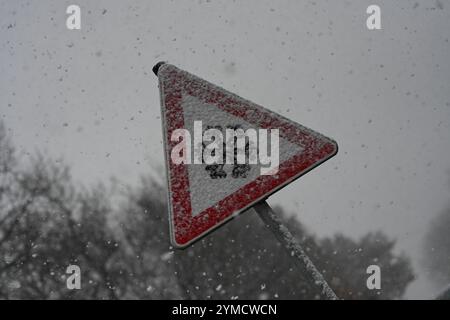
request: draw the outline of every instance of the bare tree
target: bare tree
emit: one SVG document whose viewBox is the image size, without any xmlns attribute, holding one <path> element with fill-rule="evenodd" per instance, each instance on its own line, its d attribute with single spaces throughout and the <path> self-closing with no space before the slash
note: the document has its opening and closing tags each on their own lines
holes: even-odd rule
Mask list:
<svg viewBox="0 0 450 320">
<path fill-rule="evenodd" d="M 113 205 L 116 194 L 111 194 L 111 190 L 101 185 L 86 189 L 78 188 L 71 178 L 68 167 L 43 155 L 32 156 L 27 164 L 19 161 L 5 127 L 0 123 L 0 298 L 39 299 L 168 299 L 176 298 L 195 299 L 201 298 L 220 299 L 242 298 L 273 299 L 313 299 L 319 297 L 315 286 L 301 274 L 292 261 L 256 215 L 247 212 L 185 250 L 176 252 L 169 244 L 166 197 L 164 188 L 153 179 L 143 179 L 141 185 L 121 195 L 121 205 Z M 394 242 L 380 233 L 370 234 L 357 241 L 341 235 L 320 240 L 311 234 L 294 218 L 288 218 L 281 208 L 276 209 L 341 298 L 352 299 L 383 299 L 400 298 L 413 277 L 408 258 L 393 253 Z M 369 264 L 377 264 L 383 269 L 382 290 L 369 291 L 366 287 L 366 269 Z M 69 290 L 66 285 L 66 268 L 73 263 L 81 268 L 82 290 Z"/>
<path fill-rule="evenodd" d="M 429 277 L 435 284 L 438 289 L 441 289 L 450 283 L 450 214 L 450 207 L 441 212 L 435 217 L 431 221 L 428 233 L 426 235 L 423 250 L 424 259 L 423 260 L 423 264 L 428 271 Z"/>
<path fill-rule="evenodd" d="M 301 274 L 291 258 L 279 245 L 277 241 L 253 212 L 248 211 L 185 251 L 175 252 L 175 262 L 180 285 L 190 298 L 228 299 L 232 298 L 249 299 L 318 299 L 320 296 L 316 286 L 311 283 L 311 279 Z M 393 250 L 395 242 L 380 233 L 369 234 L 357 241 L 341 235 L 320 240 L 312 235 L 294 218 L 287 219 L 285 214 L 281 208 L 275 208 L 311 258 L 341 299 L 393 299 L 402 297 L 408 284 L 414 279 L 409 259 L 402 255 L 394 255 Z M 366 285 L 366 281 L 369 276 L 366 272 L 368 265 L 377 264 L 382 270 L 382 290 L 369 290 Z M 186 270 L 195 270 L 195 272 L 186 272 Z"/>
<path fill-rule="evenodd" d="M 126 224 L 119 224 L 114 219 L 114 211 L 107 189 L 100 185 L 88 190 L 81 190 L 75 187 L 68 168 L 59 161 L 53 161 L 41 155 L 33 156 L 28 164 L 18 164 L 13 146 L 2 124 L 0 128 L 0 244 L 0 298 L 22 298 L 29 299 L 66 298 L 85 299 L 160 298 L 174 290 L 163 290 L 164 286 L 171 278 L 162 279 L 158 272 L 167 272 L 160 262 L 161 249 L 157 252 L 153 249 L 158 234 L 147 237 L 147 231 L 151 228 L 162 233 L 160 226 L 153 226 L 144 211 L 134 214 L 134 199 L 130 194 L 130 200 L 122 209 L 128 219 Z M 66 268 L 72 264 L 78 265 L 82 272 L 82 290 L 69 290 L 66 286 Z M 160 216 L 165 209 L 164 203 L 148 198 L 149 208 L 153 213 L 153 207 Z M 143 222 L 150 227 L 142 233 L 138 235 L 132 225 Z"/>
</svg>

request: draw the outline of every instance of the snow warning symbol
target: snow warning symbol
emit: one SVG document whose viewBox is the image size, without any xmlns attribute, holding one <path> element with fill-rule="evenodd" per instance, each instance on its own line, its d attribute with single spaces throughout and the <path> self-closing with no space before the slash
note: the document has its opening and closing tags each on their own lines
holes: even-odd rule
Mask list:
<svg viewBox="0 0 450 320">
<path fill-rule="evenodd" d="M 159 79 L 169 197 L 171 240 L 175 247 L 185 247 L 213 229 L 262 200 L 319 164 L 333 156 L 337 151 L 337 144 L 332 140 L 266 109 L 169 64 L 157 64 L 154 70 Z"/>
</svg>

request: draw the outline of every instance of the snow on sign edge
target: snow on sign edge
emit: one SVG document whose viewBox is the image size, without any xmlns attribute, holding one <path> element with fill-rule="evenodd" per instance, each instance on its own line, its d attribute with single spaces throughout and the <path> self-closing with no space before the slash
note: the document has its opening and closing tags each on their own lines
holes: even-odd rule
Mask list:
<svg viewBox="0 0 450 320">
<path fill-rule="evenodd" d="M 159 82 L 162 126 L 164 143 L 166 175 L 168 190 L 168 198 L 170 237 L 172 245 L 177 248 L 185 248 L 205 235 L 225 223 L 295 180 L 315 167 L 334 156 L 338 151 L 338 145 L 334 140 L 284 117 L 198 77 L 169 64 L 161 64 L 157 70 Z M 169 133 L 177 128 L 184 128 L 184 119 L 180 114 L 179 102 L 182 90 L 191 90 L 194 86 L 202 99 L 215 99 L 207 103 L 214 103 L 221 109 L 243 118 L 261 128 L 280 128 L 280 136 L 304 147 L 306 152 L 297 154 L 287 161 L 280 163 L 278 176 L 284 176 L 276 180 L 273 176 L 261 176 L 241 189 L 233 195 L 221 201 L 216 205 L 203 212 L 204 216 L 192 217 L 189 198 L 189 184 L 186 166 L 175 165 L 170 162 L 170 151 L 174 144 L 169 138 Z M 179 179 L 184 176 L 184 187 L 179 190 L 174 190 L 174 178 Z M 248 186 L 255 183 L 260 187 L 256 196 L 247 192 L 254 189 Z M 246 198 L 253 197 L 248 203 L 241 205 L 238 201 L 246 191 Z M 231 206 L 238 207 L 234 211 Z M 224 208 L 219 212 L 217 208 Z M 170 85 L 164 82 L 170 81 Z M 191 92 L 190 95 L 197 96 Z"/>
</svg>

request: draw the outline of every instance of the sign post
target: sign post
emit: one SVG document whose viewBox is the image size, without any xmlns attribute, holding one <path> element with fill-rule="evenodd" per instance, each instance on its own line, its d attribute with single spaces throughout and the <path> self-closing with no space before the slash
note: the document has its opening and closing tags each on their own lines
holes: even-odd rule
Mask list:
<svg viewBox="0 0 450 320">
<path fill-rule="evenodd" d="M 330 300 L 337 300 L 338 298 L 327 282 L 311 260 L 307 255 L 301 246 L 287 228 L 283 224 L 266 201 L 263 201 L 258 203 L 253 207 L 265 224 L 268 229 L 272 231 L 276 238 L 287 251 L 289 255 L 295 257 L 296 264 L 311 277 L 316 285 L 320 287 L 322 296 Z"/>
<path fill-rule="evenodd" d="M 158 76 L 160 93 L 168 189 L 169 219 L 171 242 L 176 248 L 184 248 L 221 225 L 243 212 L 253 207 L 267 226 L 303 269 L 321 289 L 322 295 L 329 299 L 338 299 L 307 255 L 288 230 L 282 224 L 265 201 L 267 197 L 333 156 L 337 153 L 337 144 L 331 139 L 191 74 L 172 65 L 161 62 L 153 66 L 153 72 Z"/>
</svg>

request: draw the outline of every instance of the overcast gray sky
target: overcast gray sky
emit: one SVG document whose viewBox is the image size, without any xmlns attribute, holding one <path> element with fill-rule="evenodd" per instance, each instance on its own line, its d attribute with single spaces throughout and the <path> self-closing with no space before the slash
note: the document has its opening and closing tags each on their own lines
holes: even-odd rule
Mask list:
<svg viewBox="0 0 450 320">
<path fill-rule="evenodd" d="M 357 237 L 371 230 L 381 230 L 398 240 L 398 249 L 412 257 L 418 280 L 408 289 L 408 298 L 430 298 L 436 293 L 419 264 L 422 239 L 431 217 L 449 205 L 450 179 L 450 3 L 443 1 L 243 1 L 99 1 L 1 0 L 0 5 L 0 113 L 21 151 L 47 150 L 51 156 L 61 156 L 72 166 L 74 179 L 87 185 L 113 176 L 127 184 L 135 184 L 141 175 L 151 173 L 164 165 L 157 80 L 150 69 L 158 60 L 165 60 L 335 139 L 340 148 L 337 156 L 270 198 L 269 204 L 281 204 L 296 215 L 312 231 L 322 236 L 338 232 Z M 370 3 L 381 6 L 382 30 L 370 31 L 366 28 L 366 8 Z M 81 6 L 81 30 L 67 30 L 65 8 L 72 3 Z"/>
</svg>

